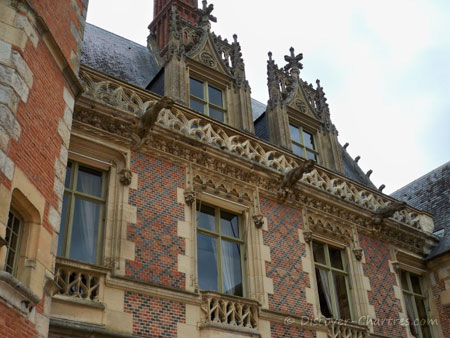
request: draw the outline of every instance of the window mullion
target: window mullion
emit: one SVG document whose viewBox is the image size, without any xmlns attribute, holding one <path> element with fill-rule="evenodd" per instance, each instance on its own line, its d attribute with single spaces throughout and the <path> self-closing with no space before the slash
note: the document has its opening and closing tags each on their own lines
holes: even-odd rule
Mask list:
<svg viewBox="0 0 450 338">
<path fill-rule="evenodd" d="M 75 205 L 75 192 L 77 184 L 79 167 L 78 162 L 72 162 L 73 166 L 72 174 L 71 183 L 72 192 L 70 194 L 69 217 L 69 221 L 66 225 L 66 229 L 65 234 L 63 252 L 65 257 L 69 257 L 70 255 L 71 239 L 74 213 Z"/>
</svg>

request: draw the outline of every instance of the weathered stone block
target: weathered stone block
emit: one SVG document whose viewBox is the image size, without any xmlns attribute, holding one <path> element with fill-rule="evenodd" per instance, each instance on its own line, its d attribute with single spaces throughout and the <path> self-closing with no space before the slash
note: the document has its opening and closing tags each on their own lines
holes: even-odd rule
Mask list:
<svg viewBox="0 0 450 338">
<path fill-rule="evenodd" d="M 27 41 L 27 37 L 24 31 L 23 30 L 4 23 L 0 21 L 0 40 L 2 40 L 13 45 L 17 46 L 23 50 L 24 50 Z"/>
<path fill-rule="evenodd" d="M 7 66 L 0 64 L 0 77 L 4 83 L 6 83 L 10 85 L 20 97 L 22 101 L 26 102 L 28 97 L 29 89 L 19 74 L 16 70 Z"/>
<path fill-rule="evenodd" d="M 0 62 L 9 65 L 11 61 L 11 52 L 12 54 L 11 44 L 3 41 L 0 41 Z"/>
<path fill-rule="evenodd" d="M 15 113 L 17 110 L 17 108 L 19 100 L 13 89 L 11 87 L 4 85 L 0 83 L 0 103 L 2 103 L 8 106 L 12 113 L 16 114 Z"/>
<path fill-rule="evenodd" d="M 8 148 L 10 138 L 9 135 L 4 128 L 0 126 L 0 150 L 6 153 Z"/>
<path fill-rule="evenodd" d="M 67 147 L 69 146 L 70 138 L 70 131 L 69 129 L 62 119 L 60 119 L 58 126 L 58 134 L 60 135 L 65 146 Z"/>
<path fill-rule="evenodd" d="M 37 32 L 34 29 L 28 20 L 28 18 L 23 15 L 19 14 L 18 14 L 16 18 L 16 25 L 24 30 L 25 33 L 31 41 L 34 47 L 36 48 L 39 41 L 39 37 Z"/>
<path fill-rule="evenodd" d="M 51 206 L 49 211 L 48 220 L 49 223 L 58 234 L 60 229 L 61 216 L 59 212 L 52 206 Z"/>
<path fill-rule="evenodd" d="M 32 88 L 33 82 L 33 74 L 23 58 L 22 57 L 19 52 L 13 50 L 12 54 L 12 58 L 13 64 L 22 78 L 30 89 Z"/>
</svg>

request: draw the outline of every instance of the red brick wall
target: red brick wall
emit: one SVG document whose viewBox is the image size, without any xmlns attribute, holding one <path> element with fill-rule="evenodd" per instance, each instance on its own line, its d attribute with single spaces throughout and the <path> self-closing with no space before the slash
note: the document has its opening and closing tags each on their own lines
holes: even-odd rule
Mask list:
<svg viewBox="0 0 450 338">
<path fill-rule="evenodd" d="M 269 296 L 269 303 L 270 309 L 293 314 L 300 316 L 306 316 L 313 317 L 313 311 L 312 307 L 306 300 L 305 289 L 310 287 L 310 282 L 309 275 L 303 271 L 302 264 L 302 258 L 307 254 L 304 245 L 299 242 L 298 229 L 302 229 L 302 221 L 301 212 L 295 209 L 261 197 L 261 208 L 263 215 L 267 217 L 268 231 L 263 231 L 264 244 L 270 247 L 271 253 L 271 262 L 266 262 L 266 274 L 268 278 L 272 278 L 274 287 L 274 294 Z"/>
<path fill-rule="evenodd" d="M 31 322 L 11 308 L 0 302 L 0 337 L 11 338 L 20 338 L 37 337 L 38 335 L 34 325 Z"/>
<path fill-rule="evenodd" d="M 316 337 L 316 333 L 315 332 L 298 327 L 295 327 L 291 325 L 284 323 L 271 323 L 271 335 L 272 337 L 283 338 L 302 337 L 307 338 L 311 338 Z"/>
<path fill-rule="evenodd" d="M 406 329 L 399 324 L 400 314 L 402 311 L 400 300 L 395 297 L 393 286 L 397 285 L 395 274 L 390 271 L 389 262 L 390 257 L 389 244 L 365 235 L 360 234 L 360 243 L 365 255 L 366 264 L 363 265 L 364 273 L 370 280 L 371 289 L 368 293 L 370 304 L 374 306 L 377 320 L 374 323 L 374 331 L 392 337 L 406 337 Z"/>
<path fill-rule="evenodd" d="M 137 206 L 137 224 L 129 224 L 127 233 L 128 239 L 136 244 L 136 255 L 134 261 L 127 261 L 126 268 L 126 276 L 142 281 L 183 289 L 185 288 L 185 274 L 178 272 L 177 264 L 178 254 L 185 254 L 185 240 L 177 236 L 177 222 L 184 219 L 184 207 L 177 202 L 177 188 L 184 188 L 184 169 L 180 167 L 144 154 L 132 153 L 131 169 L 138 174 L 138 189 L 130 191 L 130 204 Z"/>
<path fill-rule="evenodd" d="M 180 303 L 130 292 L 126 292 L 125 297 L 124 312 L 133 314 L 133 333 L 141 337 L 162 337 L 166 338 L 173 337 L 177 337 L 177 323 L 186 323 L 186 313 L 185 304 Z"/>
<path fill-rule="evenodd" d="M 80 22 L 80 13 L 82 16 L 85 9 L 84 0 L 60 0 L 56 1 L 52 0 L 30 0 L 30 2 L 39 14 L 45 21 L 55 39 L 72 68 L 75 69 L 71 59 L 71 53 L 72 49 L 76 53 L 78 50 L 78 43 L 71 31 L 71 22 L 77 30 L 80 31 L 80 26 L 85 24 Z M 75 8 L 72 3 L 76 3 Z"/>
<path fill-rule="evenodd" d="M 444 306 L 442 305 L 440 295 L 441 292 L 445 291 L 445 281 L 439 279 L 439 275 L 437 272 L 433 272 L 436 282 L 436 284 L 432 287 L 432 291 L 433 299 L 429 301 L 434 301 L 435 304 L 439 313 L 439 319 L 442 326 L 441 329 L 445 336 L 446 332 L 450 337 L 450 305 Z M 434 317 L 430 319 L 435 319 Z"/>
</svg>

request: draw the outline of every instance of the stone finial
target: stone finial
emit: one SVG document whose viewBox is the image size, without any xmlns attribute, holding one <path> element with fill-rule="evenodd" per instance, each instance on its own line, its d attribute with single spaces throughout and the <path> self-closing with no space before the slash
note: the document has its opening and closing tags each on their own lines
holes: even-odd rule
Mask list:
<svg viewBox="0 0 450 338">
<path fill-rule="evenodd" d="M 369 179 L 370 177 L 373 172 L 373 171 L 371 168 L 366 174 L 366 175 Z"/>
<path fill-rule="evenodd" d="M 211 27 L 210 22 L 217 22 L 217 18 L 211 14 L 214 9 L 214 5 L 212 4 L 207 5 L 207 1 L 203 0 L 202 3 L 202 9 L 196 9 L 195 11 L 198 15 L 198 20 L 197 22 L 199 26 L 208 28 L 209 29 Z"/>
<path fill-rule="evenodd" d="M 296 70 L 303 69 L 303 66 L 301 62 L 300 62 L 303 58 L 302 52 L 301 54 L 295 55 L 295 51 L 293 47 L 291 47 L 290 50 L 290 54 L 289 56 L 287 55 L 284 57 L 285 61 L 289 63 L 284 67 L 285 71 L 292 69 Z"/>
<path fill-rule="evenodd" d="M 270 50 L 268 53 L 269 61 L 273 61 L 272 57 L 272 53 Z"/>
<path fill-rule="evenodd" d="M 344 150 L 346 150 L 349 145 L 349 144 L 350 143 L 346 142 L 343 147 Z"/>
<path fill-rule="evenodd" d="M 379 186 L 381 187 L 378 188 L 378 191 L 382 192 L 383 190 L 386 186 L 383 184 Z"/>
<path fill-rule="evenodd" d="M 355 163 L 358 163 L 361 157 L 359 156 L 357 156 L 354 160 Z"/>
</svg>

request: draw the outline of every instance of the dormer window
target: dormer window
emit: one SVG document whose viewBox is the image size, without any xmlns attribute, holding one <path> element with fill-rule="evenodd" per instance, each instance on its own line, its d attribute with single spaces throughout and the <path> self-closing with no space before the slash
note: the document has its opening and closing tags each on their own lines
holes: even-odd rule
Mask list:
<svg viewBox="0 0 450 338">
<path fill-rule="evenodd" d="M 318 162 L 318 152 L 317 152 L 313 134 L 309 132 L 304 130 L 303 127 L 299 126 L 298 127 L 290 124 L 290 133 L 292 145 L 292 149 L 293 153 L 299 156 L 307 159 L 311 159 Z"/>
<path fill-rule="evenodd" d="M 225 123 L 227 122 L 227 116 L 226 112 L 223 92 L 219 89 L 212 86 L 206 81 L 200 81 L 191 77 L 190 78 L 190 107 L 195 110 L 212 118 Z"/>
</svg>

